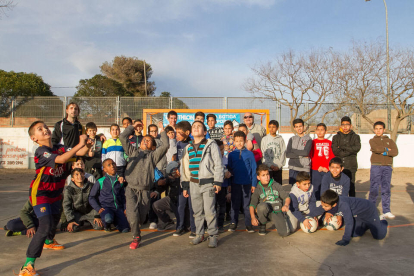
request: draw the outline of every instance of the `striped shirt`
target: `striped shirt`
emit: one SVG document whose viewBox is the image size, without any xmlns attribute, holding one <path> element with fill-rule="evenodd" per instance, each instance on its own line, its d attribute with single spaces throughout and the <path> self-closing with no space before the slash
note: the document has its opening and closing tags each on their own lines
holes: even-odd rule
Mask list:
<svg viewBox="0 0 414 276">
<path fill-rule="evenodd" d="M 191 174 L 190 181 L 194 183 L 199 183 L 199 168 L 203 151 L 208 140 L 204 139 L 198 144 L 194 144 L 193 141 L 190 142 L 188 148 L 187 148 L 189 156 L 189 170 Z"/>
<path fill-rule="evenodd" d="M 107 139 L 104 143 L 102 149 L 102 163 L 105 159 L 109 158 L 113 160 L 116 164 L 116 166 L 126 166 L 127 162 L 124 156 L 124 150 L 121 143 L 119 138 L 115 139 L 111 138 L 112 139 Z"/>
</svg>

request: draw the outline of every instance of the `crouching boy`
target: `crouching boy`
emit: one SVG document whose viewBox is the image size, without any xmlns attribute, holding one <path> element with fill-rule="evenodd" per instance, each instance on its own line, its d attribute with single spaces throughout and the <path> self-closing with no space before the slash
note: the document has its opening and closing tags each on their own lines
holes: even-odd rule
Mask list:
<svg viewBox="0 0 414 276">
<path fill-rule="evenodd" d="M 326 211 L 332 211 L 342 215 L 345 223 L 345 231 L 342 239 L 335 244 L 342 246 L 348 245 L 352 237 L 362 236 L 369 229 L 374 239 L 380 240 L 386 238 L 388 222 L 385 219 L 381 220 L 378 214 L 375 204 L 366 199 L 351 197 L 339 196 L 335 191 L 327 190 L 321 195 L 321 202 L 322 208 Z"/>
<path fill-rule="evenodd" d="M 290 233 L 286 214 L 289 210 L 289 206 L 291 201 L 288 194 L 279 183 L 270 178 L 269 167 L 263 164 L 256 169 L 258 182 L 257 186 L 251 198 L 250 207 L 250 212 L 252 225 L 259 226 L 259 235 L 266 235 L 266 224 L 269 220 L 273 222 L 280 236 L 286 236 Z M 255 214 L 257 214 L 258 219 L 257 219 Z"/>
<path fill-rule="evenodd" d="M 117 168 L 116 163 L 111 159 L 109 158 L 103 161 L 103 170 L 106 174 L 105 176 L 97 180 L 90 192 L 89 197 L 89 202 L 95 211 L 97 211 L 102 219 L 106 233 L 111 231 L 111 224 L 114 224 L 117 228 L 119 232 L 125 233 L 129 232 L 129 226 L 125 214 L 125 189 L 122 182 L 120 183 L 119 179 L 123 181 L 117 174 Z"/>
<path fill-rule="evenodd" d="M 75 168 L 71 173 L 71 181 L 64 191 L 63 207 L 66 218 L 68 222 L 67 231 L 72 232 L 78 232 L 80 228 L 85 221 L 89 222 L 95 230 L 102 230 L 103 226 L 102 221 L 98 212 L 92 208 L 92 207 L 89 203 L 88 198 L 91 190 L 94 184 L 85 179 L 85 174 L 83 170 L 79 168 Z"/>
</svg>

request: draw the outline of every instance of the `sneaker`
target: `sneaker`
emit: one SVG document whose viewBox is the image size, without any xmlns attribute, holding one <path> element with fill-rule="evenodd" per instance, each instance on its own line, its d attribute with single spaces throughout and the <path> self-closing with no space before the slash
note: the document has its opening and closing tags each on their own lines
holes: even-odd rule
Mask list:
<svg viewBox="0 0 414 276">
<path fill-rule="evenodd" d="M 217 235 L 212 235 L 210 236 L 209 237 L 209 242 L 208 247 L 211 248 L 216 248 L 218 244 L 218 239 Z"/>
<path fill-rule="evenodd" d="M 112 231 L 110 227 L 108 227 L 103 229 L 105 230 L 103 231 L 107 232 L 111 232 Z"/>
<path fill-rule="evenodd" d="M 43 249 L 61 250 L 65 249 L 65 247 L 57 242 L 54 238 L 53 241 L 53 243 L 49 244 L 45 244 L 43 245 Z"/>
<path fill-rule="evenodd" d="M 393 219 L 395 218 L 395 214 L 394 216 L 391 212 L 388 212 L 382 215 L 386 218 Z"/>
<path fill-rule="evenodd" d="M 259 228 L 259 235 L 266 235 L 266 225 L 260 225 Z"/>
<path fill-rule="evenodd" d="M 253 233 L 256 231 L 252 228 L 254 227 L 250 225 L 251 226 L 246 226 L 246 231 L 249 233 Z"/>
<path fill-rule="evenodd" d="M 157 231 L 161 231 L 173 229 L 175 225 L 173 221 L 170 221 L 164 224 L 163 222 L 162 224 L 160 223 L 158 224 Z"/>
<path fill-rule="evenodd" d="M 383 214 L 379 216 L 380 218 L 380 220 L 386 220 L 386 218 L 384 214 Z"/>
<path fill-rule="evenodd" d="M 231 223 L 228 230 L 230 232 L 234 232 L 236 230 L 237 226 L 237 224 L 233 223 Z"/>
<path fill-rule="evenodd" d="M 131 230 L 128 228 L 126 228 L 121 231 L 119 232 L 123 233 L 127 233 Z"/>
<path fill-rule="evenodd" d="M 196 245 L 204 241 L 204 235 L 197 235 L 190 243 L 190 244 L 195 245 Z"/>
<path fill-rule="evenodd" d="M 149 229 L 153 230 L 157 229 L 157 223 L 153 222 L 151 222 L 149 226 Z"/>
<path fill-rule="evenodd" d="M 130 249 L 137 249 L 139 247 L 140 241 L 142 239 L 138 238 L 134 238 L 131 244 L 130 245 Z"/>
<path fill-rule="evenodd" d="M 218 229 L 219 233 L 221 233 L 225 232 L 225 231 L 223 226 L 219 226 Z"/>
<path fill-rule="evenodd" d="M 10 230 L 8 230 L 5 235 L 6 237 L 15 236 L 19 236 L 23 234 L 20 232 L 14 232 Z"/>
<path fill-rule="evenodd" d="M 186 232 L 185 229 L 177 229 L 176 232 L 173 233 L 174 238 L 175 237 L 178 237 L 182 235 Z"/>
<path fill-rule="evenodd" d="M 189 236 L 190 240 L 191 239 L 197 238 L 195 237 L 197 236 L 195 232 L 191 232 Z"/>
<path fill-rule="evenodd" d="M 39 274 L 35 271 L 34 267 L 30 264 L 29 263 L 26 267 L 22 267 L 18 275 L 21 276 L 39 276 Z"/>
</svg>

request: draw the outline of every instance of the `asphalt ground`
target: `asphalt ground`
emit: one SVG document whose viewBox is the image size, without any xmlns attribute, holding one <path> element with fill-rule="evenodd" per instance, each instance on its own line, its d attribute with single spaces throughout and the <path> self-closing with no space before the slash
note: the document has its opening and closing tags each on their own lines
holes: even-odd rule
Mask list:
<svg viewBox="0 0 414 276">
<path fill-rule="evenodd" d="M 343 236 L 343 229 L 334 232 L 321 229 L 314 233 L 309 234 L 299 231 L 285 238 L 279 237 L 272 224 L 267 224 L 270 230 L 266 236 L 260 236 L 256 233 L 246 233 L 243 220 L 239 222 L 238 231 L 220 233 L 218 248 L 212 249 L 207 247 L 207 242 L 194 246 L 189 244 L 189 234 L 174 238 L 171 231 L 162 232 L 149 230 L 147 225 L 143 225 L 143 242 L 137 250 L 128 249 L 132 238 L 130 233 L 124 234 L 116 232 L 106 233 L 102 231 L 87 230 L 76 233 L 57 232 L 56 238 L 58 242 L 65 245 L 66 249 L 59 251 L 44 250 L 41 258 L 36 261 L 36 270 L 41 275 L 196 275 L 343 275 L 414 275 L 413 249 L 414 245 L 414 169 L 398 168 L 393 172 L 391 210 L 397 217 L 389 221 L 388 235 L 384 240 L 378 241 L 373 239 L 369 231 L 363 237 L 353 238 L 349 246 L 341 247 L 334 244 Z M 35 172 L 31 170 L 8 170 L 2 169 L 0 173 L 0 228 L 9 220 L 17 217 L 20 209 L 28 198 L 28 189 Z M 4 237 L 5 231 L 0 231 L 0 275 L 13 275 L 13 269 L 17 274 L 25 259 L 25 255 L 30 239 L 24 236 Z M 369 170 L 359 170 L 357 174 L 357 197 L 367 198 L 369 189 Z M 288 190 L 290 185 L 283 185 Z"/>
</svg>

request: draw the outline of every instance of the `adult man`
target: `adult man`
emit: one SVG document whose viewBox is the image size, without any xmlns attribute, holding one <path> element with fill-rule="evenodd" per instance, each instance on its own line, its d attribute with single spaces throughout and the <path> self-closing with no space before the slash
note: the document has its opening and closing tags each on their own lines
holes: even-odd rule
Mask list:
<svg viewBox="0 0 414 276">
<path fill-rule="evenodd" d="M 258 144 L 261 145 L 261 141 L 262 139 L 266 134 L 266 128 L 261 125 L 255 124 L 254 121 L 254 117 L 252 113 L 248 112 L 247 111 L 244 115 L 244 122 L 248 128 L 249 129 L 249 133 L 252 133 L 254 136 Z"/>
<path fill-rule="evenodd" d="M 337 134 L 333 136 L 332 143 L 332 150 L 335 156 L 342 159 L 344 169 L 343 172 L 351 179 L 349 195 L 351 197 L 355 197 L 355 175 L 358 168 L 357 158 L 357 154 L 361 148 L 360 136 L 355 133 L 351 128 L 352 127 L 351 120 L 347 115 L 341 119 L 341 127 Z"/>
</svg>

